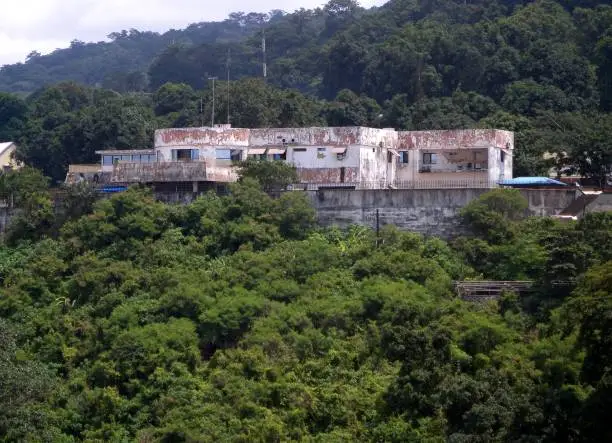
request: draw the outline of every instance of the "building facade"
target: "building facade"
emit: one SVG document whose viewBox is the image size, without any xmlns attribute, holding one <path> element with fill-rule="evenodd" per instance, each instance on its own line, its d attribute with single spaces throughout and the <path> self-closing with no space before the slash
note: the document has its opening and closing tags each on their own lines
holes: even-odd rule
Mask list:
<svg viewBox="0 0 612 443">
<path fill-rule="evenodd" d="M 227 124 L 214 127 L 161 129 L 155 132 L 154 149 L 121 151 L 115 150 L 96 152 L 102 157 L 99 165 L 72 165 L 66 181 L 92 180 L 104 183 L 149 183 L 172 186 L 179 183 L 192 185 L 195 192 L 217 183 L 236 182 L 237 177 L 233 166 L 234 162 L 252 159 L 288 162 L 296 167 L 301 184 L 309 187 L 341 185 L 359 188 L 428 187 L 493 187 L 497 181 L 512 177 L 512 154 L 514 147 L 513 132 L 494 130 L 466 130 L 399 132 L 394 130 L 360 127 L 273 128 L 257 129 L 233 128 Z"/>
</svg>

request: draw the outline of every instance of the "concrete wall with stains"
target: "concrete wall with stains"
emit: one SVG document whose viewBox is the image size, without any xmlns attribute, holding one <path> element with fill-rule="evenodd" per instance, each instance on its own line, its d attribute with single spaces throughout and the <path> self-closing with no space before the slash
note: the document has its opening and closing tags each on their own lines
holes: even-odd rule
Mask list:
<svg viewBox="0 0 612 443">
<path fill-rule="evenodd" d="M 382 129 L 362 127 L 312 127 L 310 128 L 272 128 L 250 129 L 250 147 L 271 147 L 286 144 L 300 146 L 348 146 L 352 145 L 377 146 L 384 145 L 393 148 L 397 142 L 397 132 L 392 129 Z"/>
<path fill-rule="evenodd" d="M 112 174 L 111 182 L 128 183 L 135 183 L 142 182 L 146 183 L 157 182 L 201 181 L 206 181 L 206 164 L 203 162 L 170 162 L 148 163 L 125 163 L 121 162 L 116 164 Z"/>
<path fill-rule="evenodd" d="M 349 183 L 358 183 L 360 175 L 359 175 L 359 167 L 345 167 L 344 169 L 335 167 L 337 168 L 298 168 L 297 171 L 300 181 L 305 183 L 324 184 Z"/>
<path fill-rule="evenodd" d="M 447 238 L 451 238 L 463 233 L 458 216 L 460 209 L 487 191 L 486 189 L 465 189 L 396 190 L 346 190 L 342 189 L 307 191 L 317 212 L 319 223 L 324 226 L 336 225 L 343 227 L 353 224 L 364 225 L 374 227 L 376 222 L 376 210 L 379 210 L 379 220 L 381 225 L 392 224 L 401 229 Z M 551 216 L 559 213 L 576 199 L 576 190 L 546 190 L 524 189 L 520 193 L 528 200 L 530 214 L 538 216 Z"/>
<path fill-rule="evenodd" d="M 287 150 L 287 161 L 292 164 L 301 169 L 312 168 L 338 168 L 342 167 L 355 168 L 359 167 L 361 152 L 360 148 L 356 146 L 347 146 L 344 155 L 339 155 L 331 151 L 337 147 L 331 146 L 324 146 L 319 145 L 304 148 L 300 147 L 289 147 Z"/>
<path fill-rule="evenodd" d="M 493 129 L 470 129 L 468 130 L 442 130 L 420 131 L 402 131 L 398 133 L 398 149 L 403 150 L 410 150 L 415 149 L 426 150 L 430 150 L 487 148 L 494 146 L 507 149 L 511 151 L 514 149 L 514 136 L 513 132 Z"/>
<path fill-rule="evenodd" d="M 209 146 L 222 146 L 235 147 L 240 146 L 245 147 L 249 146 L 249 140 L 250 130 L 241 128 L 176 128 L 160 129 L 155 131 L 154 142 L 155 148 L 161 148 L 165 147 L 176 148 L 202 147 Z"/>
<path fill-rule="evenodd" d="M 395 156 L 391 155 L 392 162 L 389 166 L 388 161 L 390 155 L 388 149 L 379 147 L 367 147 L 363 146 L 361 150 L 360 167 L 360 181 L 366 183 L 381 182 L 390 183 L 395 180 L 395 164 L 396 160 Z"/>
</svg>

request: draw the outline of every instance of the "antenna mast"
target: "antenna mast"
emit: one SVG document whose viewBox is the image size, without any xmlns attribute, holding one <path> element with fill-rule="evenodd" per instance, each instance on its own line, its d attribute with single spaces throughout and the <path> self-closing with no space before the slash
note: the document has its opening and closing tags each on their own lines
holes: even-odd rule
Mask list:
<svg viewBox="0 0 612 443">
<path fill-rule="evenodd" d="M 228 48 L 227 59 L 227 123 L 229 126 L 230 122 L 230 74 L 231 54 L 231 50 L 232 49 Z"/>
<path fill-rule="evenodd" d="M 262 42 L 263 62 L 263 74 L 264 82 L 267 78 L 267 62 L 266 47 L 265 26 L 265 24 L 263 28 L 262 26 Z"/>
<path fill-rule="evenodd" d="M 212 103 L 211 122 L 211 127 L 214 127 L 215 109 L 215 80 L 217 80 L 217 77 L 209 77 L 209 80 L 212 80 Z"/>
</svg>

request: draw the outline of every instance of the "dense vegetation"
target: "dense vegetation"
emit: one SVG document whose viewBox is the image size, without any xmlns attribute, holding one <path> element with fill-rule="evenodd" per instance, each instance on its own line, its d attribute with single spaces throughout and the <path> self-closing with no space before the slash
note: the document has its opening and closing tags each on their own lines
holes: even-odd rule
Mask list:
<svg viewBox="0 0 612 443">
<path fill-rule="evenodd" d="M 44 211 L 51 204 L 41 176 L 32 169 L 5 175 L 0 186 L 16 194 L 24 212 L 10 227 L 0 251 L 0 435 L 4 441 L 103 442 L 345 441 L 426 442 L 500 441 L 545 442 L 609 441 L 612 347 L 612 214 L 593 214 L 578 223 L 561 224 L 553 220 L 524 218 L 525 200 L 515 191 L 492 191 L 466 207 L 461 216 L 472 235 L 446 242 L 384 227 L 378 238 L 369 228 L 355 227 L 346 231 L 316 228 L 313 210 L 303 192 L 289 192 L 274 200 L 261 190 L 253 178 L 266 172 L 243 165 L 244 177 L 227 196 L 205 195 L 189 205 L 174 206 L 156 202 L 146 190 L 135 189 L 94 203 L 84 188 L 74 188 L 59 212 Z M 527 298 L 508 293 L 500 301 L 480 306 L 457 300 L 451 284 L 454 279 L 534 279 L 537 290 Z"/>
<path fill-rule="evenodd" d="M 26 63 L 0 68 L 0 90 L 16 93 L 33 93 L 24 98 L 0 93 L 0 139 L 15 139 L 22 144 L 21 157 L 56 180 L 62 180 L 68 162 L 93 162 L 95 149 L 137 147 L 150 145 L 152 130 L 161 126 L 183 126 L 209 124 L 212 110 L 211 76 L 218 76 L 215 122 L 226 122 L 228 112 L 234 126 L 364 125 L 402 129 L 438 129 L 494 127 L 516 131 L 515 175 L 541 175 L 554 165 L 561 173 L 578 173 L 591 178 L 601 185 L 612 170 L 612 115 L 612 5 L 592 0 L 535 1 L 393 0 L 382 7 L 365 10 L 352 0 L 332 0 L 324 8 L 288 13 L 253 14 L 233 13 L 225 22 L 197 24 L 161 35 L 136 31 L 114 33 L 110 43 L 73 43 L 71 47 L 46 56 L 33 54 Z M 266 31 L 269 78 L 265 84 L 261 78 L 261 35 Z M 225 81 L 228 53 L 231 60 L 230 94 Z M 543 160 L 544 152 L 556 154 Z"/>
</svg>

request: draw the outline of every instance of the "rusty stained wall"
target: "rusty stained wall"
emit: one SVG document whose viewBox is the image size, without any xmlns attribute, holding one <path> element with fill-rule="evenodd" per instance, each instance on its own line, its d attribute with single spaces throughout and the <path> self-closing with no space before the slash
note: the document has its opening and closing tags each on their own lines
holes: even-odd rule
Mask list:
<svg viewBox="0 0 612 443">
<path fill-rule="evenodd" d="M 362 147 L 361 151 L 360 166 L 360 179 L 359 181 L 368 183 L 379 182 L 385 182 L 389 183 L 395 181 L 396 164 L 397 160 L 395 156 L 392 156 L 391 163 L 388 162 L 388 151 L 386 148 L 374 147 Z"/>
<path fill-rule="evenodd" d="M 250 129 L 250 147 L 257 147 L 278 146 L 283 144 L 282 140 L 284 139 L 286 143 L 296 146 L 347 146 L 356 144 L 359 139 L 359 127 L 312 127 L 310 128 L 272 128 Z"/>
<path fill-rule="evenodd" d="M 187 147 L 220 146 L 238 146 L 247 147 L 249 144 L 249 136 L 250 130 L 241 128 L 204 128 L 174 128 L 162 129 L 155 131 L 155 148 L 170 147 Z"/>
<path fill-rule="evenodd" d="M 382 141 L 385 146 L 392 147 L 397 143 L 397 132 L 391 129 L 383 129 L 360 127 L 313 127 L 309 128 L 274 128 L 250 129 L 250 147 L 258 147 L 277 146 L 282 145 L 284 139 L 287 144 L 298 146 L 349 146 L 353 145 L 374 146 L 379 146 Z"/>
<path fill-rule="evenodd" d="M 305 183 L 331 184 L 336 183 L 355 183 L 359 182 L 359 168 L 355 167 L 344 167 L 344 180 L 342 180 L 342 169 L 338 167 L 339 168 L 297 168 L 297 171 L 300 182 Z"/>
<path fill-rule="evenodd" d="M 146 182 L 169 182 L 192 181 L 207 181 L 207 170 L 205 162 L 159 162 L 157 163 L 118 163 L 113 170 L 111 181 L 121 183 Z"/>
<path fill-rule="evenodd" d="M 504 148 L 508 145 L 511 151 L 514 147 L 514 137 L 513 132 L 490 129 L 471 129 L 469 130 L 445 130 L 423 131 L 404 131 L 398 133 L 398 145 L 400 150 L 407 150 L 416 149 L 425 150 L 456 149 L 487 148 L 493 146 L 500 148 Z"/>
<path fill-rule="evenodd" d="M 238 175 L 234 167 L 229 164 L 223 164 L 221 161 L 216 164 L 214 163 L 207 163 L 206 176 L 206 180 L 210 182 L 220 182 L 224 183 L 235 182 L 238 180 Z"/>
</svg>

